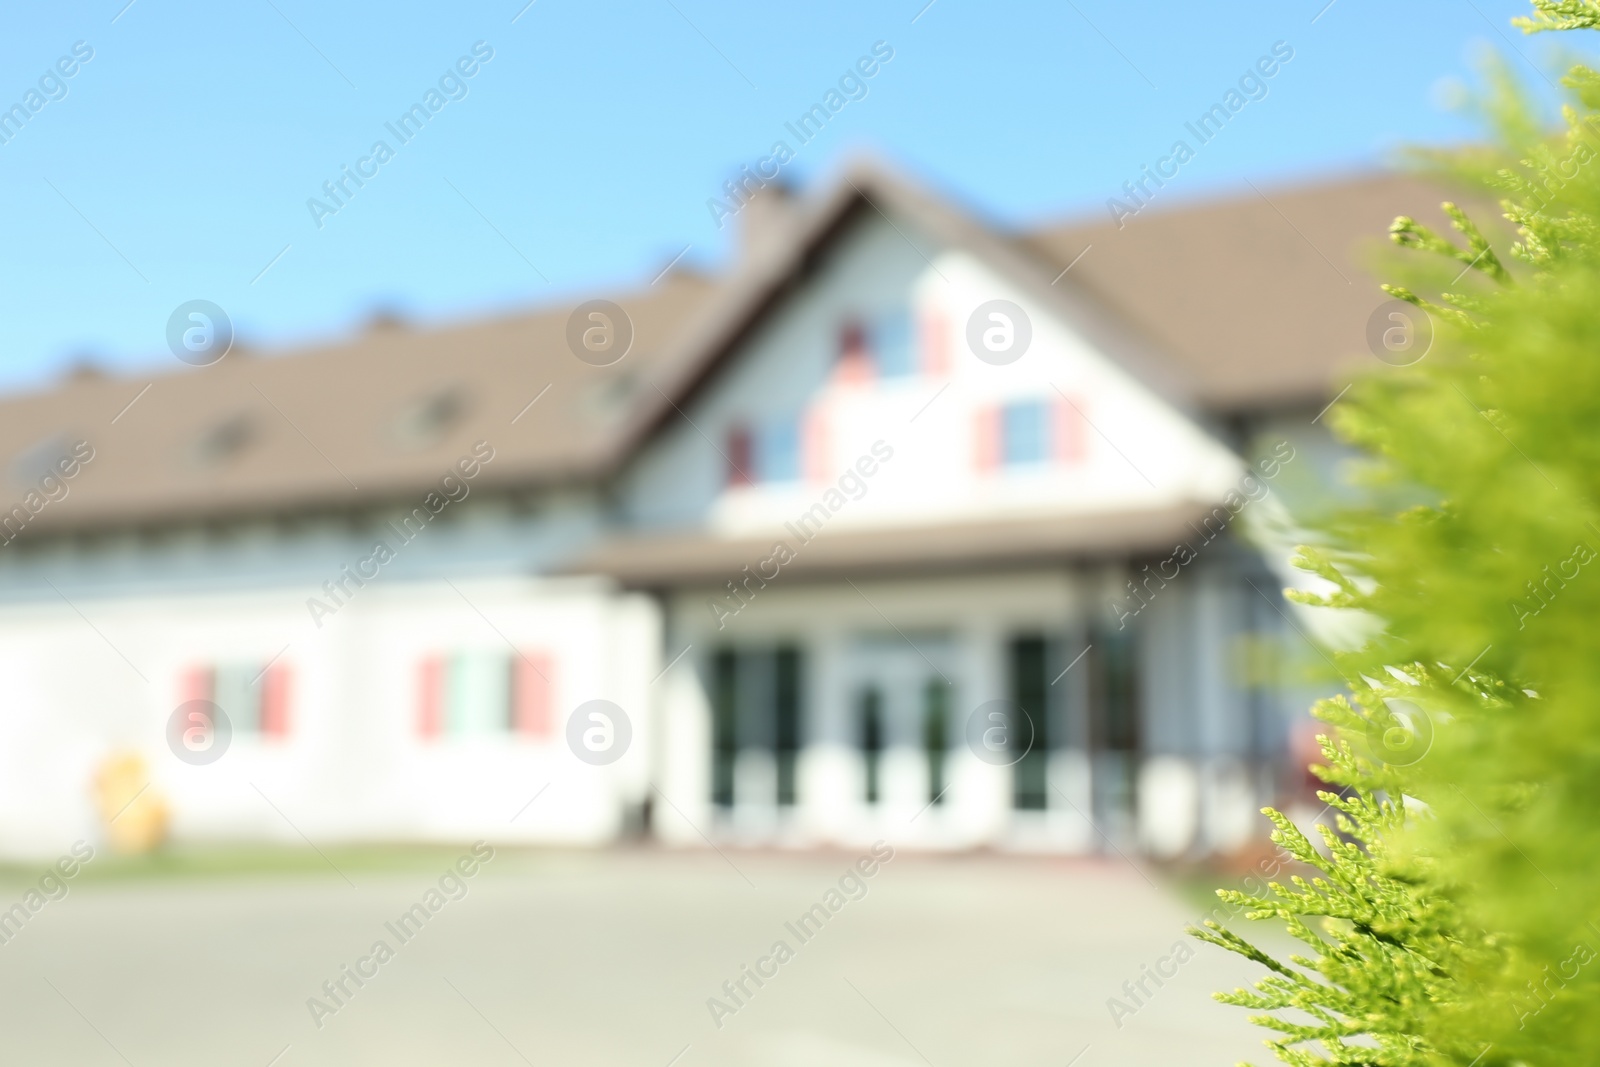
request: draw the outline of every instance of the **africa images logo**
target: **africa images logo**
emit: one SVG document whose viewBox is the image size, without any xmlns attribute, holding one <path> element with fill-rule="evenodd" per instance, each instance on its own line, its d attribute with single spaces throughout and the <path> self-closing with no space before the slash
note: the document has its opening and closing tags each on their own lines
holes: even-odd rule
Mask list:
<svg viewBox="0 0 1600 1067">
<path fill-rule="evenodd" d="M 223 709 L 213 702 L 205 699 L 193 699 L 181 703 L 169 716 L 166 729 L 166 739 L 170 751 L 182 762 L 195 766 L 202 766 L 215 762 L 223 756 L 230 746 L 233 732 L 231 722 Z"/>
<path fill-rule="evenodd" d="M 593 699 L 579 705 L 569 717 L 565 733 L 568 747 L 578 759 L 593 766 L 603 766 L 616 762 L 628 751 L 632 737 L 631 720 L 619 705 L 605 699 Z"/>
</svg>

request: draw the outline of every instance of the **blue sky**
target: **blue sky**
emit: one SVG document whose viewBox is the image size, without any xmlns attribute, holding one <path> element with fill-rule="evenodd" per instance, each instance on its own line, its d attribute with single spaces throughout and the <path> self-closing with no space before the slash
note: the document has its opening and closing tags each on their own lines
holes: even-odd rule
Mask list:
<svg viewBox="0 0 1600 1067">
<path fill-rule="evenodd" d="M 311 0 L 238 0 L 227 5 L 166 0 L 28 5 L 9 13 L 0 49 L 0 108 L 17 102 L 81 40 L 94 54 L 0 150 L 0 190 L 7 208 L 0 302 L 0 389 L 38 387 L 80 359 L 124 371 L 172 365 L 163 330 L 175 306 L 200 297 L 227 308 L 244 343 L 271 350 L 351 332 L 381 305 L 429 323 L 648 281 L 674 255 L 705 268 L 726 262 L 734 227 L 716 227 L 706 202 L 742 164 L 756 162 L 781 137 L 798 150 L 785 172 L 805 186 L 854 152 L 869 149 L 991 217 L 1015 225 L 1096 211 L 1280 39 L 1296 52 L 1268 88 L 1162 192 L 1168 203 L 1232 188 L 1380 166 L 1396 144 L 1461 140 L 1473 127 L 1439 104 L 1442 79 L 1469 79 L 1483 47 L 1509 51 L 1525 77 L 1551 67 L 1553 42 L 1509 29 L 1524 0 L 1235 0 L 1223 6 L 1168 2 L 977 3 L 972 0 L 818 0 L 792 5 L 676 0 L 318 3 Z M 784 129 L 880 40 L 895 54 L 814 141 L 800 147 Z M 482 40 L 494 54 L 408 144 L 384 130 Z M 383 138 L 395 154 L 319 230 L 306 203 Z"/>
</svg>

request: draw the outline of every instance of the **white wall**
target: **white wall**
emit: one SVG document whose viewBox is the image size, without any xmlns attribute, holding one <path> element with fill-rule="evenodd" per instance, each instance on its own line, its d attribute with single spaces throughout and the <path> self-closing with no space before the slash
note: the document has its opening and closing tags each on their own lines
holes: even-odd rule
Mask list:
<svg viewBox="0 0 1600 1067">
<path fill-rule="evenodd" d="M 458 838 L 599 843 L 617 834 L 625 807 L 644 798 L 652 733 L 649 681 L 660 668 L 657 611 L 643 597 L 616 594 L 599 580 L 500 578 L 434 582 L 374 582 L 318 627 L 309 619 L 301 589 L 199 596 L 90 598 L 0 607 L 0 691 L 11 696 L 0 708 L 0 848 L 21 854 L 46 853 L 79 836 L 96 836 L 100 823 L 89 799 L 93 770 L 112 751 L 138 751 L 151 769 L 151 793 L 171 805 L 174 838 L 251 837 L 288 842 Z M 426 740 L 416 733 L 417 663 L 425 654 L 478 648 L 509 651 L 509 647 L 545 649 L 555 664 L 552 737 L 540 742 L 510 735 Z M 166 719 L 182 700 L 182 673 L 194 664 L 274 659 L 292 671 L 290 730 L 285 740 L 238 736 L 218 762 L 197 767 L 180 761 L 165 746 Z M 633 722 L 632 748 L 613 766 L 591 767 L 569 752 L 562 732 L 572 708 L 594 697 L 615 701 Z"/>
</svg>

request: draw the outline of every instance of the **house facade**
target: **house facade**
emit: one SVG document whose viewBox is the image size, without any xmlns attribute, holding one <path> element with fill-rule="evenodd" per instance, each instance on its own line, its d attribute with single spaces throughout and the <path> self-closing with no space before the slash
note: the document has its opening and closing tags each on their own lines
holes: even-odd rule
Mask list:
<svg viewBox="0 0 1600 1067">
<path fill-rule="evenodd" d="M 462 839 L 587 846 L 637 834 L 692 847 L 894 844 L 926 848 L 1135 849 L 1166 857 L 1237 848 L 1260 832 L 1256 810 L 1303 787 L 1290 759 L 1316 686 L 1290 654 L 1302 630 L 1281 598 L 1292 499 L 1328 480 L 1337 457 L 1319 420 L 1382 295 L 1351 280 L 1355 240 L 1437 199 L 1408 182 L 1374 178 L 1184 207 L 1127 224 L 1003 231 L 878 166 L 859 166 L 804 197 L 763 189 L 743 208 L 744 248 L 724 278 L 671 270 L 641 291 L 424 331 L 381 320 L 345 343 L 272 357 L 236 349 L 206 366 L 134 380 L 80 373 L 46 392 L 1 402 L 0 439 L 16 504 L 0 516 L 0 850 L 29 855 L 102 833 L 118 814 L 103 788 L 110 760 L 140 768 L 175 840 L 385 841 Z"/>
</svg>

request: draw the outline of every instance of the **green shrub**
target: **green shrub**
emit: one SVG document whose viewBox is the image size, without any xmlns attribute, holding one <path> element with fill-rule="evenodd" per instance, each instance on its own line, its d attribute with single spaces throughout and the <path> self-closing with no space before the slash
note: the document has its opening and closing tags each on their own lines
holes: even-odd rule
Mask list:
<svg viewBox="0 0 1600 1067">
<path fill-rule="evenodd" d="M 1331 415 L 1335 428 L 1360 454 L 1361 503 L 1307 519 L 1315 543 L 1297 561 L 1324 582 L 1325 594 L 1290 593 L 1300 601 L 1369 614 L 1382 625 L 1361 648 L 1333 654 L 1350 696 L 1318 706 L 1318 715 L 1338 729 L 1323 749 L 1339 835 L 1322 829 L 1324 856 L 1277 812 L 1275 840 L 1325 875 L 1240 900 L 1258 917 L 1282 919 L 1312 952 L 1281 965 L 1220 926 L 1195 934 L 1269 967 L 1269 978 L 1218 999 L 1268 1012 L 1256 1020 L 1281 1032 L 1271 1045 L 1284 1063 L 1559 1065 L 1600 1062 L 1599 904 L 1593 900 L 1600 855 L 1600 288 L 1600 73 L 1578 64 L 1563 79 L 1572 99 L 1556 136 L 1503 67 L 1491 68 L 1481 106 L 1495 137 L 1485 148 L 1418 154 L 1418 162 L 1437 177 L 1498 201 L 1517 238 L 1499 252 L 1465 213 L 1447 204 L 1458 236 L 1452 240 L 1401 217 L 1391 230 L 1396 243 L 1422 253 L 1391 293 L 1428 311 L 1437 334 L 1421 362 L 1362 377 Z M 1600 28 L 1596 0 L 1538 0 L 1524 30 Z M 1384 739 L 1411 743 L 1399 758 Z"/>
</svg>

